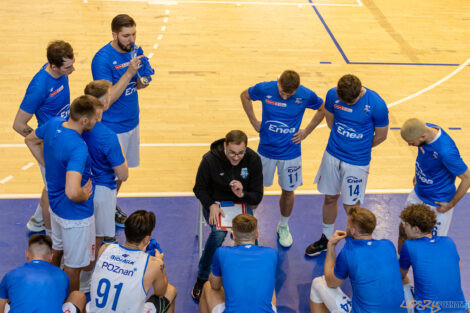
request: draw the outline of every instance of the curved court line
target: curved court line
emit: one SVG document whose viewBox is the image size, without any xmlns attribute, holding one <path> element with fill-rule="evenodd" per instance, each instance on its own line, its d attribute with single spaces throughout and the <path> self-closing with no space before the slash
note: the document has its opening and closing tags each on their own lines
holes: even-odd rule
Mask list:
<svg viewBox="0 0 470 313">
<path fill-rule="evenodd" d="M 414 98 L 438 86 L 448 80 L 454 76 L 470 64 L 470 58 L 469 58 L 449 74 L 443 78 L 427 87 L 404 98 L 389 104 L 388 107 L 390 108 L 394 106 Z M 143 143 L 139 146 L 146 147 L 206 147 L 210 146 L 210 143 Z M 0 144 L 0 148 L 11 148 L 26 147 L 26 144 Z M 249 141 L 254 141 L 259 140 L 259 137 L 248 138 Z M 326 124 L 321 124 L 316 128 L 321 128 L 326 126 Z"/>
</svg>

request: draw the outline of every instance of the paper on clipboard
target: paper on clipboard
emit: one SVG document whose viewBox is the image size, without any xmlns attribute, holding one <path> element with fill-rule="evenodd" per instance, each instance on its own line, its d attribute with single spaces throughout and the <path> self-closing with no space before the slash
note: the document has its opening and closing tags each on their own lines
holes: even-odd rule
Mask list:
<svg viewBox="0 0 470 313">
<path fill-rule="evenodd" d="M 216 229 L 219 230 L 231 230 L 232 226 L 232 221 L 237 215 L 242 214 L 246 214 L 246 207 L 245 203 L 234 203 L 234 205 L 230 206 L 225 206 L 221 207 L 219 203 L 219 205 L 222 209 L 226 217 L 222 217 L 220 213 L 219 216 L 217 220 Z"/>
</svg>

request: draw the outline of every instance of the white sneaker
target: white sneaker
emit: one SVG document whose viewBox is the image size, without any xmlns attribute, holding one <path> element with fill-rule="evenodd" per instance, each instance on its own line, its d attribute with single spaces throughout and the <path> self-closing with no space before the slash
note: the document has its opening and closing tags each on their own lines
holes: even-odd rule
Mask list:
<svg viewBox="0 0 470 313">
<path fill-rule="evenodd" d="M 40 232 L 45 230 L 44 224 L 43 221 L 38 221 L 33 217 L 31 217 L 27 223 L 26 225 L 27 229 L 31 232 Z"/>
<path fill-rule="evenodd" d="M 291 234 L 289 230 L 289 226 L 287 225 L 278 225 L 277 230 L 278 235 L 279 239 L 279 244 L 284 247 L 286 247 L 286 248 L 291 246 L 293 242 L 293 239 Z"/>
</svg>

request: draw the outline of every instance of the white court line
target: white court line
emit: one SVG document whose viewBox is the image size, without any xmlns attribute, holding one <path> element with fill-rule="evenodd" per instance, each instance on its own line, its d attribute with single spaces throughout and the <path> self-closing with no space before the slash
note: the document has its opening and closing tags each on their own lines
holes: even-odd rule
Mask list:
<svg viewBox="0 0 470 313">
<path fill-rule="evenodd" d="M 358 2 L 358 6 L 362 7 L 363 5 L 361 1 L 362 0 L 355 0 Z"/>
<path fill-rule="evenodd" d="M 153 49 L 158 49 L 159 45 L 160 44 L 155 43 L 153 47 Z"/>
<path fill-rule="evenodd" d="M 161 31 L 165 31 L 166 30 L 166 26 L 162 26 L 161 29 Z"/>
<path fill-rule="evenodd" d="M 163 21 L 165 23 L 167 23 L 168 22 L 168 18 L 166 16 Z"/>
<path fill-rule="evenodd" d="M 159 36 L 158 34 L 157 40 L 161 40 L 163 37 L 163 36 L 161 33 Z"/>
<path fill-rule="evenodd" d="M 325 6 L 348 7 L 361 7 L 363 3 L 360 3 L 360 0 L 355 0 L 359 3 L 350 4 L 330 3 L 294 3 L 284 2 L 262 1 L 241 2 L 237 1 L 220 1 L 198 0 L 98 0 L 96 1 L 111 2 L 146 2 L 152 5 L 168 5 L 191 4 L 227 4 L 240 6 L 241 5 L 254 5 L 269 6 L 267 5 L 276 6 L 297 6 L 301 7 L 306 6 Z"/>
<path fill-rule="evenodd" d="M 36 164 L 32 162 L 31 162 L 27 164 L 20 169 L 25 170 L 26 170 L 30 168 Z"/>
<path fill-rule="evenodd" d="M 151 59 L 154 55 L 154 53 L 149 53 L 148 55 L 148 59 Z"/>
<path fill-rule="evenodd" d="M 175 197 L 194 196 L 194 192 L 143 192 L 139 193 L 119 193 L 118 196 L 120 198 L 133 197 Z M 368 189 L 365 194 L 388 194 L 390 193 L 405 194 L 409 193 L 412 189 Z M 30 198 L 38 198 L 42 195 L 38 194 L 0 194 L 0 199 Z M 296 194 L 311 195 L 320 195 L 321 193 L 316 190 L 296 190 Z M 265 191 L 264 195 L 280 195 L 282 190 L 275 190 L 273 191 Z"/>
<path fill-rule="evenodd" d="M 14 176 L 10 175 L 5 178 L 1 180 L 0 179 L 0 184 L 4 184 L 10 180 L 14 178 Z"/>
<path fill-rule="evenodd" d="M 462 64 L 449 74 L 440 80 L 425 88 L 415 93 L 404 98 L 389 104 L 388 106 L 389 108 L 414 98 L 434 88 L 448 80 L 454 76 L 470 64 L 470 57 Z M 210 146 L 210 143 L 148 143 L 146 144 L 144 143 L 139 146 L 146 147 L 192 147 L 203 146 L 207 147 Z M 27 146 L 24 144 L 0 144 L 0 148 L 23 148 Z M 249 141 L 254 141 L 259 140 L 258 136 L 253 138 L 249 138 Z M 322 124 L 316 127 L 319 128 L 326 127 L 326 124 Z"/>
</svg>

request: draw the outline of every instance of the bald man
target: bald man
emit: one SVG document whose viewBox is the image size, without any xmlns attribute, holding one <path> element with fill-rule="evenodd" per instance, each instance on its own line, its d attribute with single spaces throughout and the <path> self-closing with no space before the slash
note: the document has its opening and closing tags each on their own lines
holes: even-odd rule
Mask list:
<svg viewBox="0 0 470 313">
<path fill-rule="evenodd" d="M 461 157 L 458 149 L 451 137 L 439 126 L 424 122 L 416 118 L 411 118 L 405 122 L 401 129 L 401 137 L 411 146 L 418 147 L 418 154 L 416 160 L 415 171 L 415 175 L 413 179 L 414 188 L 409 195 L 405 205 L 426 203 L 437 214 L 437 222 L 432 233 L 433 235 L 446 236 L 449 229 L 454 207 L 465 194 L 470 187 L 470 172 Z M 456 176 L 460 178 L 460 183 L 457 189 L 455 186 Z M 400 236 L 402 237 L 406 236 L 402 229 Z M 402 239 L 399 244 L 399 250 L 404 239 Z"/>
</svg>

